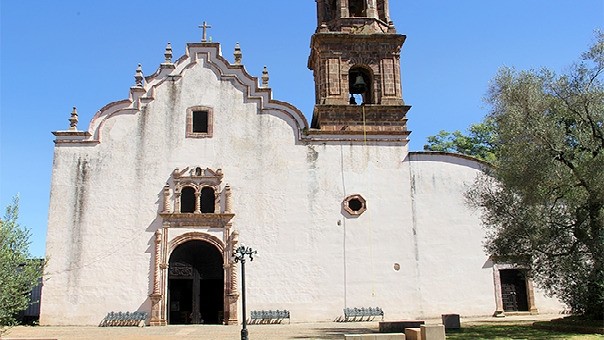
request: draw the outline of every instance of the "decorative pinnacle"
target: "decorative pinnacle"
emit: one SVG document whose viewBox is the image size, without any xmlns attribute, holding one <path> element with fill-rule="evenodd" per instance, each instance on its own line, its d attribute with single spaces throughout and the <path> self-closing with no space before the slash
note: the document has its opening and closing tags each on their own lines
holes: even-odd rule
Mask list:
<svg viewBox="0 0 604 340">
<path fill-rule="evenodd" d="M 135 78 L 135 86 L 138 87 L 143 87 L 143 82 L 144 76 L 143 78 L 142 68 L 141 64 L 138 64 L 134 78 Z"/>
<path fill-rule="evenodd" d="M 240 46 L 238 42 L 236 42 L 234 53 L 235 65 L 241 65 L 242 58 L 242 54 Z"/>
<path fill-rule="evenodd" d="M 165 57 L 165 64 L 172 64 L 172 49 L 171 44 L 169 41 L 166 46 L 164 55 Z"/>
<path fill-rule="evenodd" d="M 262 72 L 262 76 L 261 78 L 262 80 L 261 87 L 269 87 L 269 75 L 268 70 L 266 66 L 265 65 Z"/>
<path fill-rule="evenodd" d="M 69 119 L 70 125 L 69 131 L 77 131 L 78 117 L 78 115 L 76 107 L 74 106 Z"/>
</svg>

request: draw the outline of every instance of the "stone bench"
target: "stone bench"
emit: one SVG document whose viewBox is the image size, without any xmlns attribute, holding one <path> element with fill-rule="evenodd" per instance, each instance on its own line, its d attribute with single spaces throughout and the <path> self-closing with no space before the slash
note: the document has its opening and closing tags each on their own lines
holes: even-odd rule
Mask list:
<svg viewBox="0 0 604 340">
<path fill-rule="evenodd" d="M 106 317 L 102 320 L 99 326 L 102 327 L 127 326 L 136 326 L 141 327 L 145 326 L 145 321 L 149 313 L 145 312 L 135 311 L 137 312 L 112 312 L 108 313 Z"/>
<path fill-rule="evenodd" d="M 251 311 L 250 316 L 251 324 L 257 323 L 255 324 L 266 323 L 270 324 L 275 323 L 281 323 L 283 319 L 287 319 L 291 324 L 290 313 L 288 310 L 261 310 L 259 311 Z"/>
<path fill-rule="evenodd" d="M 344 339 L 347 340 L 404 340 L 406 339 L 405 334 L 399 333 L 391 333 L 387 334 L 360 334 L 348 335 L 344 335 Z"/>
<path fill-rule="evenodd" d="M 363 308 L 344 308 L 344 322 L 353 321 L 368 321 L 372 320 L 375 316 L 381 316 L 383 321 L 384 315 L 383 310 L 379 307 L 372 308 L 372 307 L 367 308 L 361 307 Z M 366 316 L 367 320 L 363 320 Z"/>
<path fill-rule="evenodd" d="M 413 320 L 409 321 L 385 321 L 379 322 L 379 333 L 404 333 L 406 328 L 418 328 L 425 323 L 424 321 L 418 320 Z"/>
</svg>

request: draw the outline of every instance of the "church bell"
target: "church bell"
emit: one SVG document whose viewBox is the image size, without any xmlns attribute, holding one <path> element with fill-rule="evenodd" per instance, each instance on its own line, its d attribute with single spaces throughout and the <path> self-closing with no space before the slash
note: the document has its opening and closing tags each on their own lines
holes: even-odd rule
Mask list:
<svg viewBox="0 0 604 340">
<path fill-rule="evenodd" d="M 364 93 L 367 89 L 367 86 L 362 75 L 359 73 L 356 77 L 355 83 L 353 85 L 350 92 L 354 94 L 360 94 Z"/>
</svg>

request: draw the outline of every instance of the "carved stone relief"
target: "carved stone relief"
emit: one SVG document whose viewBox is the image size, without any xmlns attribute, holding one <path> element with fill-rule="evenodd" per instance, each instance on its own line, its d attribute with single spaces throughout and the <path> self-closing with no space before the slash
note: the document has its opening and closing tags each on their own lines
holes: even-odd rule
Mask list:
<svg viewBox="0 0 604 340">
<path fill-rule="evenodd" d="M 170 184 L 166 184 L 162 190 L 163 202 L 158 215 L 163 219 L 163 227 L 155 232 L 154 242 L 155 246 L 154 259 L 153 291 L 150 296 L 152 308 L 150 325 L 154 326 L 167 325 L 167 285 L 169 276 L 185 278 L 192 276 L 192 266 L 180 263 L 168 264 L 170 256 L 176 247 L 189 241 L 198 240 L 209 243 L 218 249 L 223 256 L 224 280 L 224 324 L 237 324 L 237 304 L 238 298 L 236 268 L 231 259 L 232 249 L 237 243 L 238 233 L 232 229 L 231 220 L 234 216 L 233 211 L 233 201 L 231 187 L 222 183 L 223 174 L 220 169 L 214 170 L 197 167 L 189 167 L 183 170 L 175 169 L 172 173 Z M 181 194 L 184 187 L 190 187 L 195 189 L 196 207 L 194 213 L 180 213 Z M 208 187 L 212 188 L 215 194 L 214 213 L 202 213 L 200 207 L 200 191 Z M 192 228 L 197 230 L 169 239 L 168 229 L 184 227 Z M 219 228 L 223 229 L 222 239 L 212 235 L 207 232 L 210 228 L 214 229 Z M 221 206 L 221 196 L 224 200 L 224 206 Z"/>
</svg>

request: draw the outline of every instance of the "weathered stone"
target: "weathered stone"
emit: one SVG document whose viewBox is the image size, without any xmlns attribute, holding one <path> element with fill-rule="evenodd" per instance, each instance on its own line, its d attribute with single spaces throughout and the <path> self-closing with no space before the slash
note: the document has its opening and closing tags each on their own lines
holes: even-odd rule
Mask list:
<svg viewBox="0 0 604 340">
<path fill-rule="evenodd" d="M 460 321 L 460 315 L 458 314 L 443 314 L 442 317 L 442 322 L 445 327 L 445 330 L 458 330 L 461 328 Z"/>
</svg>

